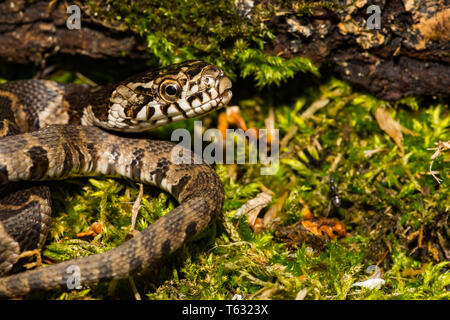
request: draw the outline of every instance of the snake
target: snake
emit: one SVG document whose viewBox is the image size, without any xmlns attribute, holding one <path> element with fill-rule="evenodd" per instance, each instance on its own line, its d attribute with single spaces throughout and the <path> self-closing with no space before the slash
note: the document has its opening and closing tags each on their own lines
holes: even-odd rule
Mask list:
<svg viewBox="0 0 450 320">
<path fill-rule="evenodd" d="M 224 193 L 222 182 L 213 168 L 201 159 L 200 155 L 169 141 L 150 139 L 145 132 L 166 124 L 204 115 L 225 106 L 232 98 L 231 81 L 219 67 L 198 60 L 183 62 L 137 74 L 113 85 L 96 85 L 64 83 L 41 79 L 16 80 L 0 84 L 0 297 L 17 297 L 36 291 L 67 289 L 76 269 L 77 282 L 82 288 L 102 281 L 125 278 L 151 267 L 153 263 L 167 256 L 210 225 L 219 215 L 223 207 Z M 172 195 L 179 205 L 133 237 L 108 251 L 16 273 L 14 272 L 22 253 L 44 246 L 51 221 L 51 193 L 45 180 L 59 180 L 73 177 L 98 175 L 127 179 L 156 186 Z"/>
</svg>

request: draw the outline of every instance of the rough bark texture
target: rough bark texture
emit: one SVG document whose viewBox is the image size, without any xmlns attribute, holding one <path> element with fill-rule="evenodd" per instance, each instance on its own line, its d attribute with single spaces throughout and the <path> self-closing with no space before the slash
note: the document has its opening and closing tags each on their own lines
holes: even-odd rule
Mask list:
<svg viewBox="0 0 450 320">
<path fill-rule="evenodd" d="M 0 61 L 4 61 L 24 64 L 32 62 L 40 63 L 50 56 L 58 54 L 78 54 L 100 59 L 122 57 L 125 53 L 130 59 L 147 57 L 145 42 L 136 37 L 120 24 L 108 24 L 88 15 L 86 11 L 81 11 L 81 30 L 71 30 L 67 28 L 66 21 L 70 15 L 66 13 L 68 4 L 61 1 L 44 1 L 32 2 L 24 0 L 8 0 L 0 3 Z"/>
<path fill-rule="evenodd" d="M 270 21 L 277 36 L 266 52 L 274 54 L 281 54 L 287 57 L 297 55 L 306 56 L 319 65 L 332 63 L 343 78 L 366 89 L 381 98 L 392 100 L 412 95 L 450 96 L 450 6 L 447 0 L 385 0 L 377 1 L 357 0 L 339 1 L 339 8 L 331 10 L 315 9 L 311 15 L 299 17 L 295 14 L 280 15 Z M 367 8 L 375 3 L 381 10 L 381 29 L 367 29 L 367 19 L 372 14 L 367 14 Z"/>
<path fill-rule="evenodd" d="M 413 95 L 450 96 L 450 6 L 448 0 L 399 0 L 359 1 L 343 0 L 334 2 L 334 7 L 327 9 L 317 7 L 308 14 L 299 14 L 304 3 L 294 3 L 289 10 L 278 7 L 279 1 L 270 1 L 276 12 L 273 18 L 265 22 L 274 30 L 275 38 L 266 45 L 265 53 L 287 57 L 306 56 L 319 66 L 330 65 L 345 79 L 384 99 L 393 100 Z M 97 16 L 85 6 L 82 12 L 82 29 L 70 31 L 66 26 L 68 4 L 62 1 L 46 1 L 30 2 L 23 0 L 13 1 L 0 2 L 0 61 L 19 63 L 43 62 L 47 57 L 62 53 L 88 56 L 97 59 L 127 57 L 131 59 L 141 59 L 149 56 L 145 42 L 127 30 L 123 23 Z M 367 7 L 372 4 L 380 5 L 381 13 L 381 29 L 369 30 L 366 25 L 368 16 Z M 253 13 L 253 8 L 264 1 L 238 0 L 234 3 L 244 19 Z"/>
</svg>

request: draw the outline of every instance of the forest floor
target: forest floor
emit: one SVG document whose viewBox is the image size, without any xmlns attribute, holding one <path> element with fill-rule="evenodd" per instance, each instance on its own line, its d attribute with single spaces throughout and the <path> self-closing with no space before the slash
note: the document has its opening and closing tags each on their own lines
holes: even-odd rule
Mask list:
<svg viewBox="0 0 450 320">
<path fill-rule="evenodd" d="M 450 189 L 450 115 L 448 101 L 438 97 L 413 97 L 393 102 L 382 101 L 317 68 L 308 59 L 298 56 L 287 60 L 277 54 L 267 55 L 264 51 L 265 45 L 276 36 L 263 22 L 275 15 L 275 8 L 265 11 L 262 6 L 252 19 L 238 16 L 233 1 L 217 0 L 202 2 L 157 0 L 150 4 L 146 1 L 88 1 L 92 17 L 110 17 L 102 23 L 111 27 L 110 21 L 120 23 L 147 42 L 150 59 L 144 63 L 152 68 L 198 57 L 223 68 L 233 81 L 233 98 L 230 104 L 248 128 L 279 129 L 279 137 L 270 136 L 271 140 L 279 144 L 279 164 L 216 164 L 215 168 L 224 185 L 225 203 L 218 221 L 184 246 L 146 272 L 129 279 L 102 283 L 79 291 L 36 293 L 24 298 L 55 299 L 181 299 L 337 299 L 450 299 L 449 239 Z M 54 205 L 53 221 L 48 239 L 42 253 L 44 265 L 106 251 L 123 243 L 131 227 L 132 206 L 138 197 L 139 187 L 135 182 L 117 179 L 83 178 L 50 183 Z M 108 83 L 121 78 L 119 63 L 106 69 L 97 60 L 91 68 L 69 58 L 76 71 L 66 71 L 66 64 L 57 64 L 49 78 L 55 81 Z M 143 229 L 177 206 L 176 200 L 158 188 L 145 186 L 136 224 L 137 231 Z M 152 135 L 169 141 L 174 128 L 186 128 L 193 132 L 193 119 L 157 129 Z M 19 72 L 16 65 L 9 74 L 0 66 L 0 82 L 17 78 L 29 78 L 36 75 L 28 66 Z M 201 119 L 204 130 L 224 126 L 216 112 Z M 317 6 L 333 7 L 333 3 L 321 1 L 308 5 L 305 1 L 296 14 L 301 17 Z M 129 73 L 143 66 L 133 62 L 126 66 Z M 359 287 L 360 283 L 379 284 L 376 288 Z M 91 231 L 94 223 L 101 226 L 99 235 Z M 261 175 L 261 169 L 270 169 L 272 174 Z"/>
<path fill-rule="evenodd" d="M 306 76 L 297 76 L 281 85 L 255 90 L 250 80 L 237 84 L 231 105 L 239 107 L 241 117 L 249 127 L 279 129 L 279 166 L 272 165 L 272 174 L 262 175 L 260 170 L 271 165 L 255 164 L 216 164 L 215 168 L 223 183 L 226 195 L 222 214 L 217 222 L 169 257 L 144 274 L 120 281 L 107 282 L 78 291 L 41 293 L 33 294 L 29 298 L 74 299 L 103 299 L 140 297 L 144 299 L 230 299 L 238 295 L 244 299 L 450 299 L 450 278 L 448 258 L 449 217 L 449 161 L 450 121 L 449 106 L 439 99 L 407 99 L 391 104 L 353 89 L 346 83 L 331 77 L 319 80 Z M 42 253 L 45 264 L 109 250 L 122 243 L 130 230 L 132 206 L 138 195 L 139 186 L 134 182 L 117 179 L 82 178 L 50 183 L 53 192 L 54 218 L 47 243 Z M 140 231 L 175 207 L 177 203 L 171 196 L 154 187 L 145 186 L 136 225 Z M 172 130 L 187 127 L 192 133 L 194 119 L 158 129 L 153 135 L 169 141 Z M 218 127 L 218 112 L 202 118 L 204 130 Z M 82 238 L 79 233 L 88 232 L 95 221 L 101 224 L 101 233 Z M 372 279 L 380 285 L 376 288 L 362 288 L 352 284 Z M 333 205 L 333 198 L 338 194 L 340 206 Z M 330 179 L 334 180 L 335 193 L 330 192 Z"/>
</svg>

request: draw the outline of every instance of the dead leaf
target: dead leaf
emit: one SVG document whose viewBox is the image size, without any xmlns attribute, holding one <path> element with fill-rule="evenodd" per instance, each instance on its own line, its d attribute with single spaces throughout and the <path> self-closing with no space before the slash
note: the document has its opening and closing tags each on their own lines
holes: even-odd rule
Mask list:
<svg viewBox="0 0 450 320">
<path fill-rule="evenodd" d="M 306 296 L 308 292 L 309 291 L 305 288 L 301 290 L 297 293 L 295 300 L 304 300 L 304 299 Z"/>
<path fill-rule="evenodd" d="M 288 142 L 295 136 L 298 130 L 298 127 L 294 125 L 292 125 L 289 129 L 286 135 L 281 139 L 280 144 L 280 149 L 281 149 L 287 146 Z"/>
<path fill-rule="evenodd" d="M 251 199 L 238 209 L 238 213 L 247 213 L 247 220 L 250 226 L 254 231 L 259 230 L 257 231 L 262 231 L 262 223 L 261 219 L 258 219 L 258 215 L 262 209 L 268 206 L 268 205 L 272 200 L 273 191 L 267 190 L 266 191 L 259 193 L 255 198 Z"/>
<path fill-rule="evenodd" d="M 326 99 L 320 99 L 315 101 L 309 106 L 307 110 L 306 110 L 302 113 L 301 118 L 306 120 L 307 119 L 314 115 L 316 112 L 324 107 L 328 104 L 330 100 L 325 98 Z"/>
<path fill-rule="evenodd" d="M 395 142 L 400 149 L 401 153 L 405 152 L 404 151 L 403 142 L 403 136 L 402 132 L 406 134 L 416 135 L 414 132 L 406 128 L 402 127 L 400 123 L 393 119 L 389 111 L 383 107 L 380 107 L 375 110 L 375 117 L 381 129 L 389 135 Z"/>
<path fill-rule="evenodd" d="M 316 236 L 320 237 L 324 237 L 325 233 L 329 239 L 336 239 L 340 237 L 346 237 L 346 229 L 345 225 L 341 222 L 331 219 L 320 217 L 316 217 L 312 219 L 306 219 L 301 221 L 303 227 L 312 233 Z"/>
<path fill-rule="evenodd" d="M 265 228 L 272 224 L 277 220 L 279 220 L 280 215 L 282 207 L 287 198 L 290 192 L 286 191 L 285 191 L 278 201 L 271 206 L 264 215 L 263 224 Z"/>
<path fill-rule="evenodd" d="M 101 222 L 94 222 L 90 227 L 88 231 L 84 232 L 78 233 L 75 235 L 79 238 L 86 237 L 94 237 L 101 233 L 102 231 L 102 226 Z"/>
</svg>

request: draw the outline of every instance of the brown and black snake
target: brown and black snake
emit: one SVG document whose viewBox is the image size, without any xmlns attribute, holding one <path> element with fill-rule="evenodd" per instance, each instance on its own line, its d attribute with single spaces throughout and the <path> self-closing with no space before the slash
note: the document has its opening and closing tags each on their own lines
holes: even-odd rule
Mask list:
<svg viewBox="0 0 450 320">
<path fill-rule="evenodd" d="M 46 80 L 18 80 L 0 85 L 0 297 L 18 296 L 37 290 L 67 289 L 67 282 L 72 273 L 67 270 L 71 266 L 78 266 L 79 282 L 83 286 L 104 280 L 123 278 L 147 268 L 157 260 L 168 255 L 210 224 L 221 211 L 224 199 L 223 187 L 217 174 L 210 166 L 193 160 L 197 155 L 170 142 L 153 140 L 131 132 L 141 132 L 172 122 L 205 114 L 226 105 L 231 99 L 231 82 L 219 68 L 200 61 L 189 61 L 134 76 L 116 85 L 95 86 L 58 83 Z M 10 275 L 11 271 L 22 253 L 43 246 L 51 219 L 51 198 L 48 186 L 42 180 L 56 180 L 79 175 L 123 177 L 157 186 L 173 195 L 180 205 L 131 239 L 110 251 Z M 180 161 L 174 163 L 172 155 L 175 149 Z"/>
</svg>

